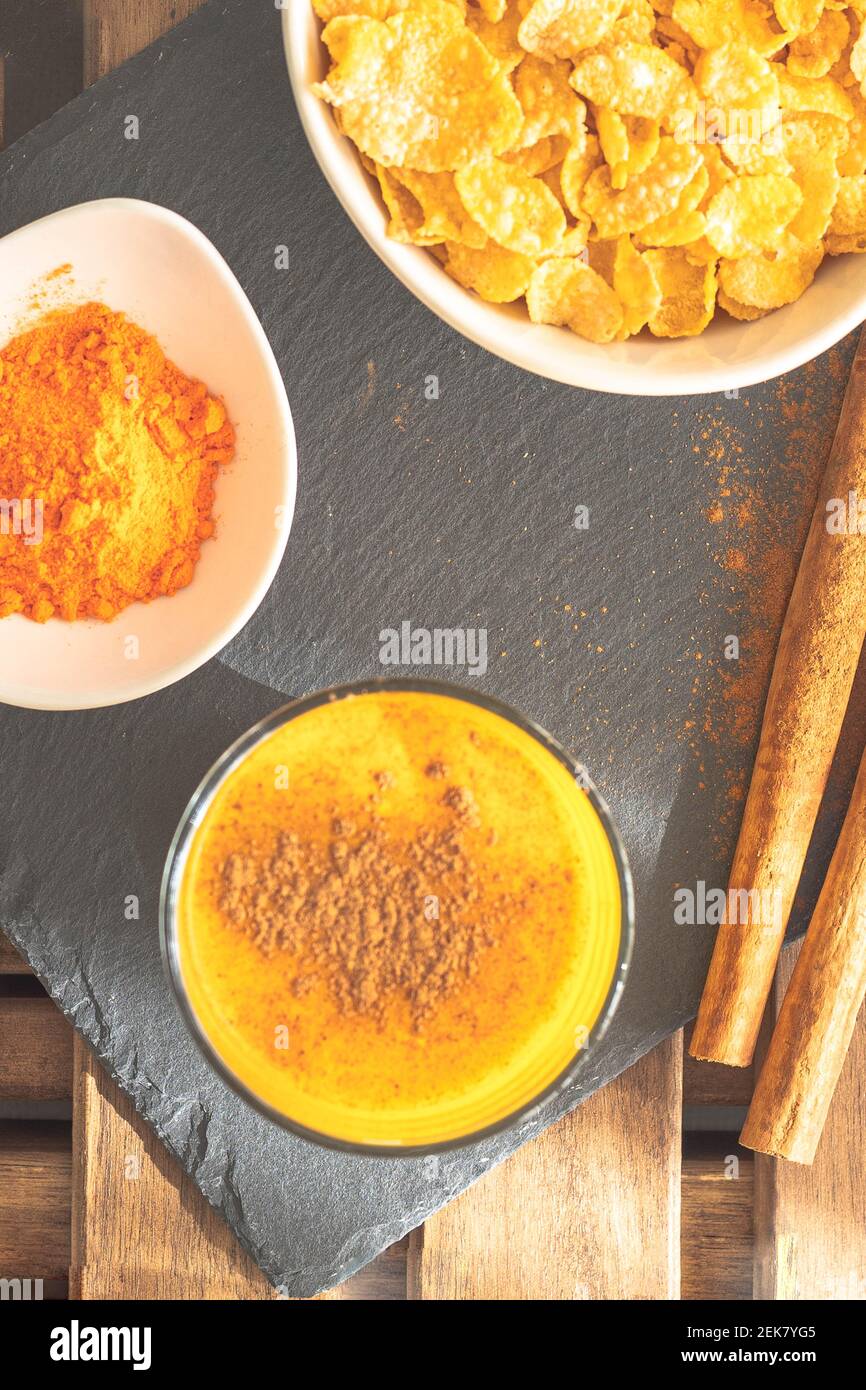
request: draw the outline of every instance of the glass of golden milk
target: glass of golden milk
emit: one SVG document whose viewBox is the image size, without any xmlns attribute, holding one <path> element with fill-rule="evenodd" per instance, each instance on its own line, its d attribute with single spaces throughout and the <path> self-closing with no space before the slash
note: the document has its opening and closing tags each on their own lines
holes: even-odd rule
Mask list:
<svg viewBox="0 0 866 1390">
<path fill-rule="evenodd" d="M 305 697 L 273 713 L 236 741 L 208 773 L 182 817 L 168 856 L 160 904 L 165 963 L 184 1016 L 209 1061 L 246 1100 L 281 1125 L 319 1143 L 358 1152 L 419 1154 L 466 1143 L 505 1128 L 570 1082 L 607 1027 L 623 990 L 633 939 L 633 895 L 626 855 L 606 807 L 581 767 L 542 729 L 502 703 L 467 689 L 429 680 L 388 678 L 334 688 Z"/>
</svg>

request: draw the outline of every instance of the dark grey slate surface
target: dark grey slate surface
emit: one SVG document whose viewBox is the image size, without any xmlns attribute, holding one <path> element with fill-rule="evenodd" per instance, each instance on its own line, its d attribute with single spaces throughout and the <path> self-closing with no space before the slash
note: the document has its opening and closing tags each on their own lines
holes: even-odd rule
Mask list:
<svg viewBox="0 0 866 1390">
<path fill-rule="evenodd" d="M 789 551 L 801 544 L 818 468 L 834 428 L 851 342 L 812 368 L 734 399 L 653 401 L 587 394 L 535 379 L 464 343 L 400 287 L 361 241 L 320 177 L 294 114 L 272 0 L 216 2 L 0 157 L 0 234 L 71 203 L 125 194 L 166 204 L 196 222 L 225 255 L 260 313 L 284 372 L 298 432 L 301 467 L 299 505 L 284 565 L 262 609 L 218 661 L 165 693 L 113 710 L 68 716 L 4 709 L 0 715 L 2 892 L 0 918 L 63 1008 L 270 1277 L 293 1295 L 308 1295 L 344 1277 L 673 1030 L 695 1011 L 713 929 L 673 925 L 674 884 L 724 884 L 737 823 L 729 801 L 730 774 L 747 769 L 762 696 L 752 694 L 744 738 L 703 739 L 704 714 L 720 697 L 719 655 L 725 635 L 766 621 L 770 640 L 782 614 L 778 595 L 756 614 L 754 592 L 735 566 L 720 571 L 706 510 L 719 497 L 722 446 L 739 486 L 747 476 L 763 526 L 740 537 L 753 569 L 762 565 L 768 536 Z M 429 1162 L 353 1159 L 289 1138 L 252 1112 L 212 1075 L 186 1036 L 162 976 L 157 939 L 157 897 L 162 862 L 182 806 L 208 765 L 236 735 L 290 694 L 378 671 L 378 632 L 405 619 L 424 626 L 487 626 L 491 658 L 484 686 L 544 723 L 585 762 L 607 797 L 626 840 L 637 886 L 638 944 L 624 1003 L 602 1047 L 591 1057 L 581 1084 L 509 1135 Z M 851 759 L 844 761 L 821 826 L 802 903 L 807 908 L 844 805 Z M 125 923 L 122 903 L 129 892 L 141 897 L 142 921 Z M 131 112 L 141 118 L 140 142 L 123 140 L 123 120 Z M 792 414 L 806 455 L 791 475 Z M 590 507 L 590 530 L 577 532 L 571 520 L 578 504 Z M 274 270 L 275 246 L 288 245 L 290 270 Z M 440 400 L 424 399 L 429 374 L 440 377 Z"/>
</svg>

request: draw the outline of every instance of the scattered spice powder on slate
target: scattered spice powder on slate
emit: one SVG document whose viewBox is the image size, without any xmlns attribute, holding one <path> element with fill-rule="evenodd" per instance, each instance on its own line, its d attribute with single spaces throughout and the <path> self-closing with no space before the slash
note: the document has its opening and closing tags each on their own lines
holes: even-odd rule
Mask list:
<svg viewBox="0 0 866 1390">
<path fill-rule="evenodd" d="M 298 997 L 324 982 L 341 1013 L 360 1013 L 383 1023 L 389 1002 L 396 997 L 408 1001 L 413 1029 L 419 1033 L 438 1004 L 478 973 L 484 954 L 497 944 L 497 919 L 521 908 L 514 896 L 502 893 L 492 902 L 473 844 L 489 843 L 473 793 L 462 785 L 448 785 L 440 801 L 450 814 L 443 826 L 419 828 L 411 839 L 396 839 L 377 818 L 360 832 L 352 822 L 335 818 L 327 848 L 304 841 L 294 832 L 279 833 L 270 852 L 231 853 L 222 864 L 219 907 L 229 924 L 254 942 L 266 957 L 285 950 L 300 960 L 294 990 Z M 440 780 L 448 775 L 443 763 L 433 762 L 426 768 L 426 776 Z M 393 775 L 384 771 L 373 778 L 379 789 L 394 786 Z"/>
<path fill-rule="evenodd" d="M 705 512 L 713 558 L 718 569 L 714 584 L 728 592 L 725 604 L 730 620 L 729 632 L 739 639 L 739 659 L 730 660 L 715 652 L 702 662 L 705 675 L 694 683 L 691 710 L 683 735 L 697 757 L 702 776 L 708 759 L 718 760 L 711 781 L 722 788 L 722 804 L 717 818 L 726 844 L 740 820 L 749 771 L 749 752 L 758 733 L 779 633 L 813 511 L 815 495 L 832 440 L 847 373 L 843 355 L 834 349 L 828 358 L 833 387 L 828 405 L 818 364 L 810 363 L 794 377 L 781 378 L 775 389 L 784 432 L 781 454 L 775 447 L 764 456 L 751 453 L 731 416 L 705 415 L 693 450 L 714 473 L 714 495 Z M 769 486 L 772 473 L 783 475 L 784 492 Z M 738 402 L 743 410 L 751 408 L 747 395 Z"/>
</svg>

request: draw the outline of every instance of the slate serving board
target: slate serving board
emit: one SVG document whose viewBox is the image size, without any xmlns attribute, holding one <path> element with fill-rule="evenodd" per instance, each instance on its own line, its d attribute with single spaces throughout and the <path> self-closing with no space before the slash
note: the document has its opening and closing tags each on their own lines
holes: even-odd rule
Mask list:
<svg viewBox="0 0 866 1390">
<path fill-rule="evenodd" d="M 773 644 L 785 593 L 757 602 L 738 565 L 720 568 L 711 524 L 726 440 L 735 477 L 769 525 L 740 538 L 751 572 L 763 563 L 768 534 L 792 557 L 802 543 L 820 466 L 834 428 L 852 343 L 795 376 L 731 399 L 647 400 L 589 394 L 535 379 L 461 340 L 398 285 L 354 231 L 320 176 L 293 110 L 273 0 L 216 1 L 0 156 L 0 234 L 79 200 L 127 194 L 163 203 L 196 222 L 228 259 L 261 317 L 285 375 L 299 439 L 299 503 L 283 568 L 258 614 L 216 661 L 170 690 L 118 709 L 69 715 L 2 709 L 1 921 L 65 1011 L 271 1279 L 292 1296 L 306 1296 L 340 1281 L 694 1014 L 714 929 L 674 923 L 675 884 L 724 885 L 738 819 L 730 814 L 731 783 L 748 768 L 765 687 L 752 691 L 736 736 L 703 734 L 704 713 L 718 697 L 724 637 L 756 624 Z M 407 620 L 424 627 L 487 627 L 490 667 L 482 679 L 451 668 L 438 672 L 503 696 L 553 731 L 587 766 L 609 801 L 628 848 L 637 888 L 637 948 L 621 1011 L 578 1084 L 509 1134 L 429 1161 L 350 1158 L 289 1137 L 251 1111 L 213 1076 L 186 1035 L 163 977 L 156 934 L 160 868 L 178 818 L 199 778 L 230 740 L 288 696 L 379 672 L 379 631 Z M 801 929 L 842 813 L 854 759 L 841 760 L 794 927 Z M 791 488 L 792 418 L 803 433 L 803 459 Z M 124 898 L 140 896 L 141 921 L 124 920 Z M 140 140 L 124 139 L 125 117 L 139 116 Z M 577 506 L 589 508 L 589 529 L 574 527 Z M 862 737 L 861 699 L 848 745 Z M 426 399 L 428 377 L 439 377 L 439 399 Z M 276 269 L 277 247 L 288 247 L 288 269 Z"/>
</svg>

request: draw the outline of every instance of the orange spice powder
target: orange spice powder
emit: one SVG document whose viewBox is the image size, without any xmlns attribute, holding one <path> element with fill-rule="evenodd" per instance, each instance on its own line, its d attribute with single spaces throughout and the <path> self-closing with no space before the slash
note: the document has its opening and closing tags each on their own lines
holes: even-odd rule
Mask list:
<svg viewBox="0 0 866 1390">
<path fill-rule="evenodd" d="M 699 771 L 722 789 L 722 805 L 716 818 L 726 847 L 741 817 L 748 776 L 748 754 L 757 733 L 775 655 L 776 642 L 807 531 L 846 376 L 844 356 L 835 348 L 829 355 L 831 402 L 824 407 L 819 364 L 809 363 L 797 377 L 782 378 L 777 385 L 778 408 L 784 427 L 783 451 L 757 457 L 745 444 L 746 435 L 729 416 L 706 411 L 700 418 L 693 451 L 713 473 L 713 494 L 705 513 L 711 552 L 716 568 L 712 585 L 723 592 L 731 633 L 739 639 L 739 656 L 733 661 L 713 652 L 705 662 L 703 676 L 694 683 L 690 714 L 682 735 L 698 759 Z M 767 478 L 770 469 L 781 472 L 785 485 L 783 499 L 767 506 Z M 750 408 L 748 396 L 739 401 L 744 411 Z"/>
<path fill-rule="evenodd" d="M 0 618 L 17 612 L 33 620 L 97 618 L 108 621 L 130 604 L 174 593 L 191 582 L 202 542 L 213 534 L 214 485 L 218 469 L 234 457 L 234 433 L 223 402 L 169 361 L 153 336 L 103 304 L 92 303 L 48 313 L 0 350 L 0 495 L 4 500 L 3 525 L 0 529 Z M 26 531 L 13 523 L 24 514 L 30 520 Z"/>
</svg>

